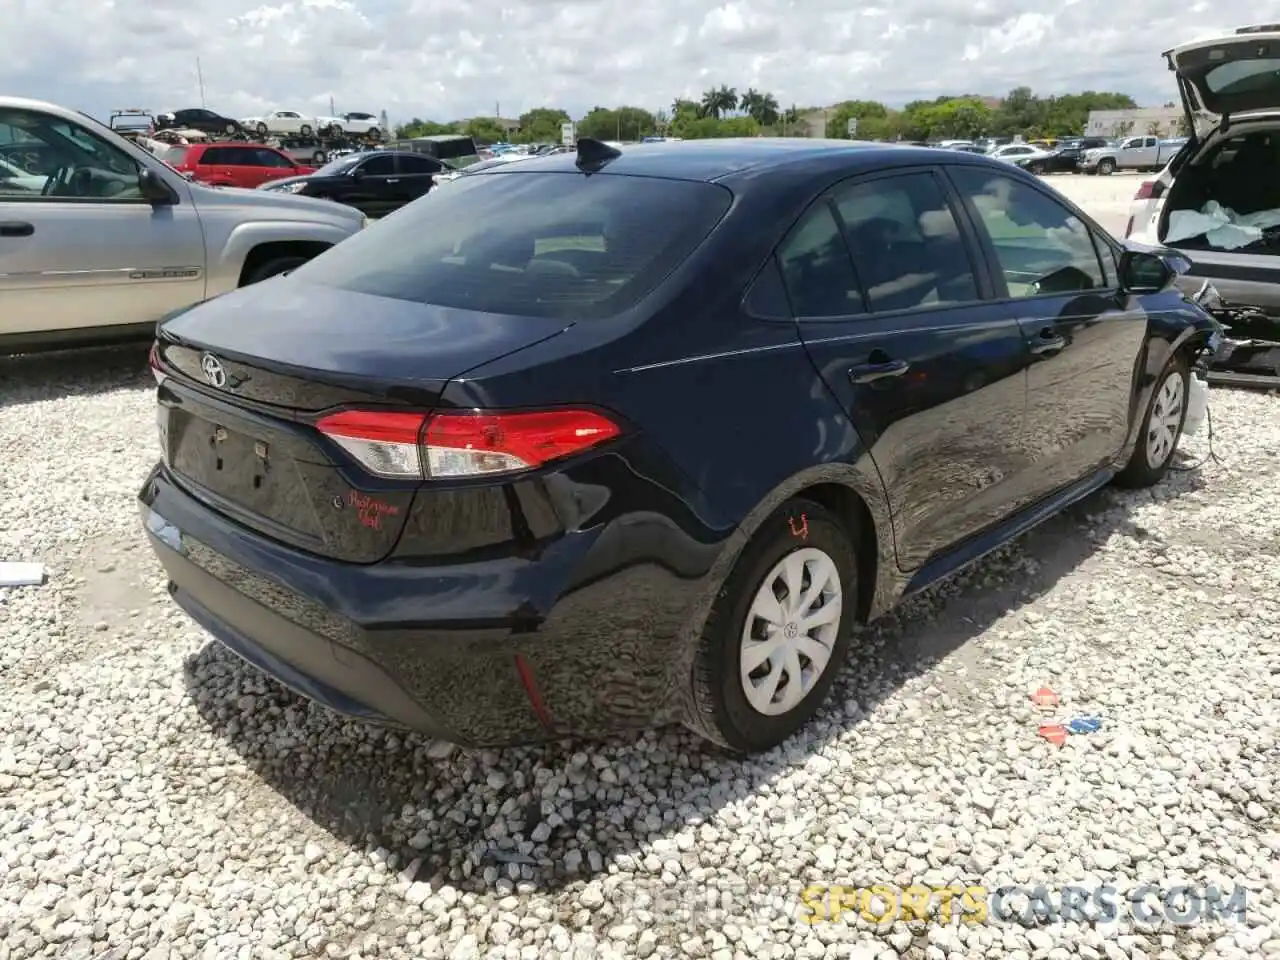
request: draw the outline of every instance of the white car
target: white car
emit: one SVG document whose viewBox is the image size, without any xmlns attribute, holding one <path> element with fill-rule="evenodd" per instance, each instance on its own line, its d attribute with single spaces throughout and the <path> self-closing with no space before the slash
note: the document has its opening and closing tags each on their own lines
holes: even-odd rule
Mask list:
<svg viewBox="0 0 1280 960">
<path fill-rule="evenodd" d="M 469 175 L 509 163 L 527 160 L 532 158 L 530 154 L 513 151 L 478 161 L 461 170 L 454 170 L 448 173 L 434 175 L 433 180 L 437 185 L 452 182 L 463 176 Z"/>
<path fill-rule="evenodd" d="M 1013 162 L 1017 159 L 1048 156 L 1048 152 L 1029 144 L 1021 143 L 1014 143 L 996 147 L 987 154 L 997 159 Z"/>
<path fill-rule="evenodd" d="M 240 119 L 239 123 L 247 130 L 255 131 L 260 136 L 271 134 L 291 134 L 305 136 L 311 136 L 317 129 L 317 121 L 315 117 L 307 117 L 295 111 L 277 110 L 258 117 Z"/>
<path fill-rule="evenodd" d="M 316 117 L 317 128 L 324 134 L 335 136 L 344 135 L 362 137 L 376 141 L 381 139 L 384 132 L 380 127 L 378 118 L 371 114 L 362 112 L 350 112 L 342 115 L 331 117 Z"/>
</svg>

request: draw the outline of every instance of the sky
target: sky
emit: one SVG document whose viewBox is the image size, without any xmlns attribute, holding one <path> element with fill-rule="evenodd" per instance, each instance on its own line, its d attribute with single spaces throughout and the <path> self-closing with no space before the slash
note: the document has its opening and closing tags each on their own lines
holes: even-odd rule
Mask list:
<svg viewBox="0 0 1280 960">
<path fill-rule="evenodd" d="M 844 0 L 295 0 L 266 5 L 241 0 L 2 0 L 5 28 L 0 31 L 0 93 L 53 101 L 105 119 L 113 108 L 142 107 L 157 111 L 202 106 L 198 59 L 206 107 L 238 119 L 276 108 L 327 115 L 331 97 L 338 111 L 387 112 L 394 124 L 415 117 L 442 121 L 495 113 L 511 118 L 539 105 L 565 108 L 577 120 L 594 105 L 632 104 L 655 110 L 719 84 L 772 91 L 782 105 L 825 105 L 848 99 L 876 99 L 893 105 L 946 94 L 973 93 L 998 96 L 1021 84 L 1045 94 L 1095 89 L 1127 92 L 1145 106 L 1176 99 L 1176 87 L 1160 53 L 1173 45 L 1257 22 L 1269 4 L 1248 0 L 1062 0 L 1050 5 L 1021 0 L 871 0 L 860 8 Z"/>
</svg>

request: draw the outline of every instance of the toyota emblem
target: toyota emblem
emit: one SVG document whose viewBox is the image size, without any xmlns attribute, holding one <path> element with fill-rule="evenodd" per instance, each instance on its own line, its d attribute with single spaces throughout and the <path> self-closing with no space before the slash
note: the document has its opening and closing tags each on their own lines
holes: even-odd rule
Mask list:
<svg viewBox="0 0 1280 960">
<path fill-rule="evenodd" d="M 209 353 L 205 353 L 201 360 L 201 368 L 204 375 L 210 384 L 217 388 L 224 388 L 227 379 L 225 370 L 222 364 L 216 357 Z"/>
</svg>

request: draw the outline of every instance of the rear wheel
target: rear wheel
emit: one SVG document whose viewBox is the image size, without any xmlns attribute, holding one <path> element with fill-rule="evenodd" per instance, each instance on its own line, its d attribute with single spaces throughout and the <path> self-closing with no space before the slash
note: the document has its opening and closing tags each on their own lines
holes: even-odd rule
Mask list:
<svg viewBox="0 0 1280 960">
<path fill-rule="evenodd" d="M 1115 160 L 1105 158 L 1098 162 L 1097 172 L 1101 175 L 1110 175 L 1114 173 L 1116 168 Z"/>
<path fill-rule="evenodd" d="M 243 284 L 245 286 L 263 281 L 294 269 L 306 262 L 308 258 L 294 255 L 280 257 L 268 260 L 254 268 L 246 278 Z"/>
<path fill-rule="evenodd" d="M 1038 164 L 1031 164 L 1028 168 L 1030 173 L 1037 175 L 1044 175 L 1046 171 L 1044 165 L 1036 163 Z"/>
<path fill-rule="evenodd" d="M 300 136 L 306 137 L 311 135 L 313 129 L 310 125 L 306 124 L 302 124 L 299 129 Z"/>
<path fill-rule="evenodd" d="M 233 123 L 227 123 L 224 128 L 224 133 L 229 136 L 234 136 L 237 131 L 237 126 Z"/>
<path fill-rule="evenodd" d="M 1116 485 L 1131 488 L 1144 488 L 1158 483 L 1165 475 L 1181 438 L 1187 410 L 1189 371 L 1186 359 L 1180 355 L 1175 355 L 1164 369 L 1157 383 L 1143 421 L 1137 445 L 1127 465 L 1115 479 Z"/>
<path fill-rule="evenodd" d="M 848 533 L 835 515 L 815 502 L 796 499 L 765 523 L 739 557 L 712 611 L 699 644 L 691 684 L 691 710 L 686 722 L 699 734 L 742 754 L 767 750 L 786 740 L 812 718 L 826 697 L 847 651 L 857 603 L 857 564 Z"/>
<path fill-rule="evenodd" d="M 261 137 L 266 137 L 269 131 L 267 126 L 265 123 L 259 122 L 256 126 L 256 132 Z"/>
<path fill-rule="evenodd" d="M 381 139 L 381 131 L 375 127 L 370 129 L 367 134 L 368 140 L 376 142 Z"/>
</svg>

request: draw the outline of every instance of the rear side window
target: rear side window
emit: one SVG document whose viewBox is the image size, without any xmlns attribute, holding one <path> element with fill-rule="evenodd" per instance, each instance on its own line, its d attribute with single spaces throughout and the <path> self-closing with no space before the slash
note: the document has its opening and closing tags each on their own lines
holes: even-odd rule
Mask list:
<svg viewBox="0 0 1280 960">
<path fill-rule="evenodd" d="M 437 160 L 423 156 L 398 155 L 395 159 L 399 172 L 410 174 L 433 174 L 441 172 L 443 168 Z"/>
<path fill-rule="evenodd" d="M 602 174 L 588 177 L 577 173 L 505 172 L 466 177 L 397 213 L 373 230 L 361 232 L 292 273 L 295 279 L 340 289 L 460 309 L 573 320 L 605 317 L 626 309 L 648 294 L 704 240 L 727 212 L 733 196 L 725 188 L 709 183 Z"/>
<path fill-rule="evenodd" d="M 873 312 L 900 310 L 971 302 L 980 298 L 967 245 L 938 181 L 929 173 L 914 173 L 863 182 L 840 190 L 834 197 L 858 274 L 865 288 L 868 304 Z"/>
<path fill-rule="evenodd" d="M 793 314 L 799 318 L 843 317 L 864 313 L 863 296 L 838 224 L 827 201 L 821 201 L 805 214 L 779 246 L 777 257 Z"/>
<path fill-rule="evenodd" d="M 391 156 L 374 156 L 359 167 L 361 174 L 368 176 L 381 176 L 390 175 L 394 172 L 395 162 Z"/>
</svg>

